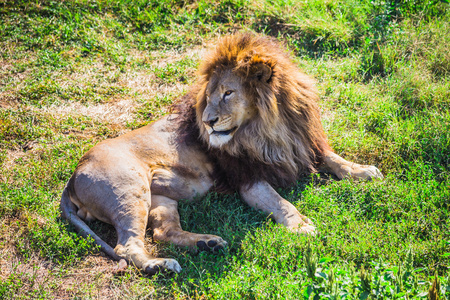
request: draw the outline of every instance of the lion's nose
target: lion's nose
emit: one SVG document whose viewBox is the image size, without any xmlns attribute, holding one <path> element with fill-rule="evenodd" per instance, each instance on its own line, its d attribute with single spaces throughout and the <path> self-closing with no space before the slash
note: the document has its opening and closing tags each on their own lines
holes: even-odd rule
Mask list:
<svg viewBox="0 0 450 300">
<path fill-rule="evenodd" d="M 216 118 L 208 120 L 203 121 L 205 124 L 211 127 L 213 127 L 216 122 L 217 124 L 217 122 L 219 118 L 217 116 Z"/>
</svg>

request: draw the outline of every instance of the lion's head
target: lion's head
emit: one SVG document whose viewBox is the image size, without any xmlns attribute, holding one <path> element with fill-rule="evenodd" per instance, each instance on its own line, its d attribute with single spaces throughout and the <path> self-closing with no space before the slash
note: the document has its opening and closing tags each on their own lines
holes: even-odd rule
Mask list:
<svg viewBox="0 0 450 300">
<path fill-rule="evenodd" d="M 227 144 L 233 137 L 235 133 L 243 128 L 254 118 L 257 113 L 257 109 L 252 100 L 247 93 L 242 78 L 230 70 L 226 70 L 219 75 L 214 74 L 208 82 L 204 91 L 205 95 L 206 104 L 205 108 L 201 110 L 202 114 L 201 119 L 203 128 L 207 131 L 208 141 L 211 146 L 220 148 Z"/>
<path fill-rule="evenodd" d="M 313 170 L 323 152 L 328 146 L 322 127 L 316 102 L 318 98 L 313 81 L 299 70 L 288 55 L 274 39 L 249 33 L 243 33 L 223 38 L 215 48 L 203 60 L 199 69 L 199 84 L 201 88 L 197 96 L 196 111 L 196 119 L 201 137 L 210 147 L 230 156 L 247 158 L 253 161 L 276 167 L 296 178 L 299 172 Z"/>
</svg>

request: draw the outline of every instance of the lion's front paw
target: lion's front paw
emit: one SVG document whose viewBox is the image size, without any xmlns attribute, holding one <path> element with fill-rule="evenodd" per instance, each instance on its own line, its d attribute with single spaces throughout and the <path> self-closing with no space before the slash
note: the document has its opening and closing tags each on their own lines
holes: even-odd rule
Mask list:
<svg viewBox="0 0 450 300">
<path fill-rule="evenodd" d="M 356 165 L 354 166 L 353 166 L 350 174 L 353 179 L 360 179 L 367 180 L 382 179 L 384 178 L 382 174 L 379 170 L 379 169 L 374 166 L 368 165 Z"/>
<path fill-rule="evenodd" d="M 316 227 L 311 224 L 304 224 L 294 228 L 289 227 L 288 229 L 293 232 L 304 235 L 308 235 L 315 236 L 316 234 Z"/>
<path fill-rule="evenodd" d="M 300 224 L 294 225 L 295 224 L 289 225 L 286 227 L 291 231 L 299 234 L 310 235 L 316 235 L 316 229 L 311 220 L 307 217 L 303 215 L 300 215 L 301 220 Z"/>
<path fill-rule="evenodd" d="M 143 271 L 149 274 L 152 275 L 162 271 L 167 271 L 171 272 L 180 273 L 182 269 L 178 262 L 177 261 L 173 259 L 160 258 L 156 258 L 148 261 L 143 265 Z"/>
<path fill-rule="evenodd" d="M 216 252 L 223 249 L 227 246 L 227 242 L 220 237 L 211 235 L 212 236 L 207 235 L 198 241 L 197 244 L 198 249 L 202 251 Z"/>
</svg>

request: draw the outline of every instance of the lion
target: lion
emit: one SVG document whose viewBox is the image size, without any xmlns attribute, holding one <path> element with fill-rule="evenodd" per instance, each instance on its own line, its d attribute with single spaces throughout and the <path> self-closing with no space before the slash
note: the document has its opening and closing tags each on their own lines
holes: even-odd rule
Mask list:
<svg viewBox="0 0 450 300">
<path fill-rule="evenodd" d="M 91 236 L 104 252 L 116 260 L 124 260 L 151 275 L 161 270 L 178 273 L 182 268 L 175 259 L 152 257 L 143 244 L 147 227 L 153 231 L 153 239 L 200 250 L 216 252 L 226 247 L 228 243 L 216 235 L 191 233 L 182 229 L 177 208 L 178 200 L 199 198 L 212 190 L 223 192 L 238 192 L 245 203 L 271 216 L 275 222 L 282 224 L 292 231 L 303 234 L 314 234 L 315 228 L 311 220 L 299 213 L 295 206 L 280 196 L 274 188 L 292 185 L 304 174 L 320 171 L 332 173 L 340 179 L 347 177 L 370 180 L 384 177 L 376 167 L 349 162 L 332 151 L 329 145 L 321 123 L 318 105 L 318 96 L 313 80 L 300 71 L 275 39 L 252 33 L 240 33 L 223 37 L 215 48 L 209 52 L 200 64 L 197 85 L 174 106 L 172 113 L 148 125 L 115 138 L 100 142 L 83 156 L 63 192 L 61 200 L 62 214 L 82 236 Z M 85 222 L 97 219 L 112 224 L 117 232 L 117 244 L 114 249 L 94 233 Z"/>
</svg>

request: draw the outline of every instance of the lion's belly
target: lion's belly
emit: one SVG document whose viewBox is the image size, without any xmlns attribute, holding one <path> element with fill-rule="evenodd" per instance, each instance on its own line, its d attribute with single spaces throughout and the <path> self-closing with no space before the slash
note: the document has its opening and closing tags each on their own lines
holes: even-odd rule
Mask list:
<svg viewBox="0 0 450 300">
<path fill-rule="evenodd" d="M 208 170 L 198 167 L 192 168 L 176 165 L 169 168 L 159 168 L 153 171 L 151 185 L 151 195 L 162 195 L 171 198 L 175 200 L 188 199 L 190 200 L 196 197 L 203 196 L 209 191 L 213 184 L 213 181 L 208 174 Z"/>
</svg>

